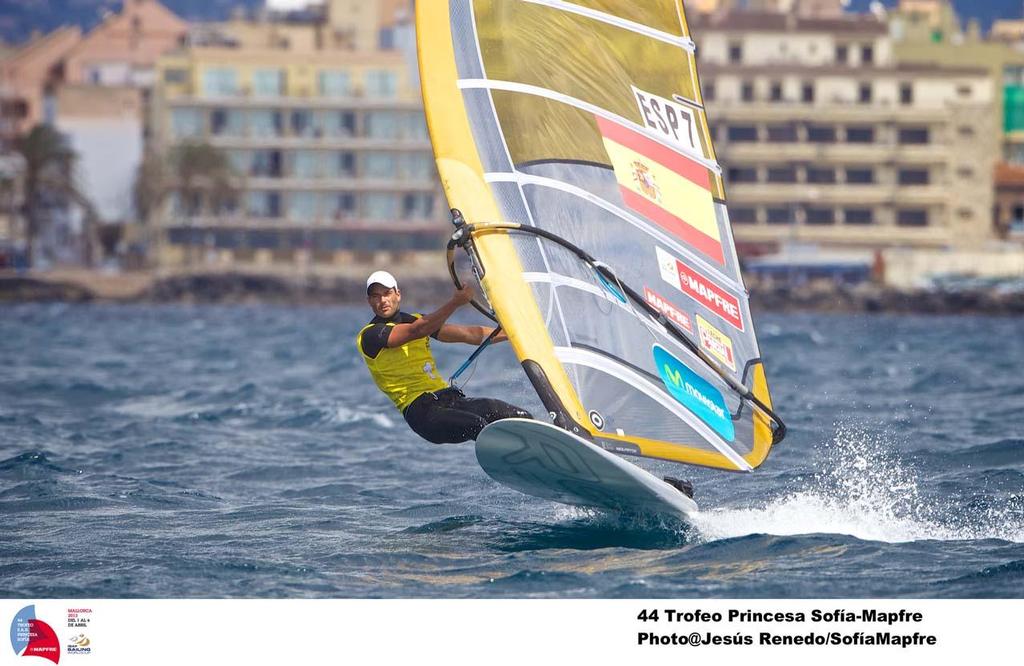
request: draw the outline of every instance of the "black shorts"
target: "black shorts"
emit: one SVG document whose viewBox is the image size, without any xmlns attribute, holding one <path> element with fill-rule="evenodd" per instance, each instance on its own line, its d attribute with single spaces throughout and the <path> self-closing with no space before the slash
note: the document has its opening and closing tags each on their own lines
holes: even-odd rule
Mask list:
<svg viewBox="0 0 1024 666">
<path fill-rule="evenodd" d="M 425 393 L 412 402 L 403 412 L 403 416 L 413 431 L 432 443 L 453 443 L 476 439 L 482 429 L 491 422 L 506 418 L 532 418 L 530 413 L 515 406 L 495 399 L 479 398 L 468 398 L 458 388 L 450 387 L 439 391 Z"/>
</svg>

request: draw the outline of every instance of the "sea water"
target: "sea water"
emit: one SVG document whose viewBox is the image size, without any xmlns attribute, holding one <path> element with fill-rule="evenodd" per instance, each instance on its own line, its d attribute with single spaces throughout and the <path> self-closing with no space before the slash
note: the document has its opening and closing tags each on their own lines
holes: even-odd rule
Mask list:
<svg viewBox="0 0 1024 666">
<path fill-rule="evenodd" d="M 185 597 L 336 598 L 367 597 L 1022 597 L 1024 588 L 1024 323 L 1010 318 L 861 315 L 756 315 L 755 319 L 776 406 L 790 434 L 758 471 L 746 475 L 648 462 L 651 471 L 692 479 L 701 511 L 688 526 L 598 514 L 525 496 L 492 482 L 477 466 L 471 444 L 435 446 L 418 439 L 374 385 L 353 347 L 355 334 L 368 317 L 367 309 L 343 307 L 18 305 L 0 310 L 0 597 L 65 598 Z M 507 345 L 495 345 L 466 373 L 468 394 L 502 398 L 543 412 Z M 433 343 L 439 364 L 451 373 L 472 350 L 470 346 Z"/>
</svg>

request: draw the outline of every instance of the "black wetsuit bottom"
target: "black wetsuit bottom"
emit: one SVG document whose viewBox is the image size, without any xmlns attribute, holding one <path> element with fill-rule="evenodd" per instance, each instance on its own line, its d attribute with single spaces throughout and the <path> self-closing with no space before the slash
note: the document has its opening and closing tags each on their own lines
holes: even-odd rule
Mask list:
<svg viewBox="0 0 1024 666">
<path fill-rule="evenodd" d="M 499 400 L 483 398 L 467 398 L 459 388 L 450 387 L 439 391 L 425 393 L 412 402 L 403 412 L 403 416 L 413 431 L 423 438 L 433 443 L 453 443 L 475 440 L 485 426 L 494 421 L 506 418 L 533 418 L 529 412 Z"/>
</svg>

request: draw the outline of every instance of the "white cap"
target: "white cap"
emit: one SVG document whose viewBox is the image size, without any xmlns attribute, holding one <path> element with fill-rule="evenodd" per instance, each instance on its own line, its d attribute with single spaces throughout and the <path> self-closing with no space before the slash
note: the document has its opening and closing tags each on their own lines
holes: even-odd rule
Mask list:
<svg viewBox="0 0 1024 666">
<path fill-rule="evenodd" d="M 374 284 L 380 284 L 389 289 L 393 289 L 397 288 L 397 280 L 388 271 L 376 271 L 367 278 L 366 286 L 368 293 L 370 288 Z"/>
</svg>

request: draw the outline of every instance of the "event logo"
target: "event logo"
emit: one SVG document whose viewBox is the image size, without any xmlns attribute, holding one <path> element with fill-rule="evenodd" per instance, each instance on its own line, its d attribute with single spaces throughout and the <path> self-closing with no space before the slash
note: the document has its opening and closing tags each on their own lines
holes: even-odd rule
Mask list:
<svg viewBox="0 0 1024 666">
<path fill-rule="evenodd" d="M 23 608 L 15 616 L 11 624 L 10 633 L 12 648 L 17 656 L 39 656 L 50 660 L 55 664 L 59 663 L 61 654 L 59 641 L 55 632 L 48 624 L 36 618 L 34 604 Z"/>
<path fill-rule="evenodd" d="M 735 428 L 722 394 L 673 355 L 659 345 L 653 345 L 654 362 L 663 382 L 670 394 L 729 443 L 735 439 Z"/>
<path fill-rule="evenodd" d="M 736 366 L 732 340 L 728 336 L 698 314 L 697 319 L 700 344 L 702 349 L 709 353 L 726 367 L 735 372 Z"/>
<path fill-rule="evenodd" d="M 69 639 L 68 638 L 67 654 L 91 654 L 91 641 L 83 632 Z"/>
</svg>

